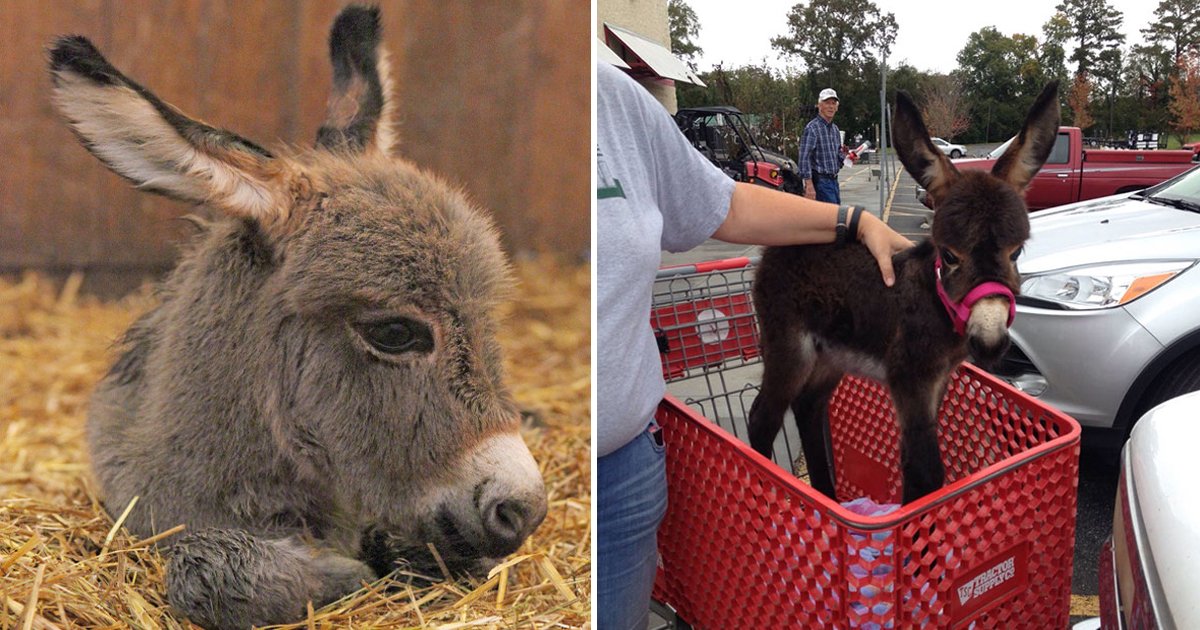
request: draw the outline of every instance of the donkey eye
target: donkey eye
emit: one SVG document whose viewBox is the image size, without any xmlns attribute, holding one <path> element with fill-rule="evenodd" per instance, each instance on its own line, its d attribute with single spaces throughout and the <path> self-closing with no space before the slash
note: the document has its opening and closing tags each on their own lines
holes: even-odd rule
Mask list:
<svg viewBox="0 0 1200 630">
<path fill-rule="evenodd" d="M 959 258 L 954 253 L 947 249 L 942 249 L 941 254 L 942 259 L 945 265 L 957 265 L 959 262 Z"/>
<path fill-rule="evenodd" d="M 1020 256 L 1023 252 L 1023 246 L 1016 249 L 1010 256 L 1010 261 L 1016 262 Z"/>
<path fill-rule="evenodd" d="M 380 322 L 360 325 L 358 329 L 363 338 L 373 347 L 381 353 L 390 354 L 398 354 L 408 352 L 416 352 L 427 353 L 433 350 L 433 336 L 429 326 L 421 322 L 407 318 L 398 318 Z"/>
</svg>

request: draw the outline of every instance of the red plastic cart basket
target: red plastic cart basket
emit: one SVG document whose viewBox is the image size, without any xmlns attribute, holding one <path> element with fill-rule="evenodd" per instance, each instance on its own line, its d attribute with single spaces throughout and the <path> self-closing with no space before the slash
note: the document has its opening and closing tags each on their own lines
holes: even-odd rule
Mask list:
<svg viewBox="0 0 1200 630">
<path fill-rule="evenodd" d="M 823 496 L 789 472 L 799 450 L 785 435 L 775 445 L 775 464 L 743 444 L 746 411 L 757 391 L 757 334 L 748 292 L 755 261 L 740 259 L 660 271 L 651 322 L 658 333 L 670 390 L 686 399 L 667 397 L 657 413 L 668 444 L 669 510 L 658 535 L 662 563 L 653 595 L 695 628 L 1065 628 L 1069 621 L 1080 431 L 1077 422 L 966 364 L 954 377 L 940 413 L 940 434 L 948 484 L 940 490 L 885 516 L 862 517 Z M 897 425 L 886 388 L 870 381 L 847 377 L 829 407 L 839 501 L 868 497 L 879 503 L 899 502 L 900 486 Z"/>
</svg>

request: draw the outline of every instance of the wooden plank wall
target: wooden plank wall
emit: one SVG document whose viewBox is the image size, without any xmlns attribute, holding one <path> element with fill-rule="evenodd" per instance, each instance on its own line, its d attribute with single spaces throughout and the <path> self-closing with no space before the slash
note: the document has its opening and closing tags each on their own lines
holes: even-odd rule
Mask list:
<svg viewBox="0 0 1200 630">
<path fill-rule="evenodd" d="M 81 148 L 52 110 L 43 50 L 56 34 L 86 34 L 119 69 L 192 116 L 237 132 L 269 147 L 280 142 L 309 145 L 322 118 L 330 79 L 327 45 L 328 26 L 344 2 L 276 0 L 0 0 L 0 125 L 0 273 L 30 268 L 50 271 L 143 272 L 165 269 L 174 261 L 175 245 L 187 231 L 177 217 L 189 211 L 187 205 L 134 191 Z M 386 43 L 392 54 L 402 155 L 462 185 L 476 202 L 494 212 L 511 252 L 551 251 L 581 260 L 588 250 L 590 186 L 590 3 L 552 0 L 414 1 L 382 2 Z"/>
</svg>

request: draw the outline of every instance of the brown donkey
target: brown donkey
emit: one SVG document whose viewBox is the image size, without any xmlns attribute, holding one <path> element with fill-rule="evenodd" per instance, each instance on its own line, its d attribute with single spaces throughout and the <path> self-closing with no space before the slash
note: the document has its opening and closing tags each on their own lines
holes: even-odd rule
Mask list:
<svg viewBox="0 0 1200 630">
<path fill-rule="evenodd" d="M 900 454 L 905 504 L 943 486 L 944 470 L 938 443 L 937 414 L 951 374 L 969 354 L 979 364 L 997 360 L 1007 348 L 1015 293 L 1020 289 L 1016 260 L 1030 231 L 1023 191 L 1048 156 L 1056 137 L 1059 115 L 1056 83 L 1046 86 L 1027 117 L 1023 130 L 990 172 L 958 170 L 933 144 L 917 108 L 905 92 L 897 94 L 893 141 L 904 167 L 938 202 L 930 238 L 893 258 L 898 281 L 892 289 L 884 286 L 874 260 L 865 247 L 836 245 L 773 247 L 764 252 L 753 290 L 760 330 L 764 371 L 761 392 L 752 405 L 749 420 L 751 445 L 767 457 L 790 404 L 796 420 L 813 487 L 834 498 L 828 423 L 828 401 L 845 372 L 863 375 L 887 382 L 895 403 L 901 431 Z"/>
<path fill-rule="evenodd" d="M 333 93 L 314 149 L 272 152 L 227 131 L 192 120 L 119 72 L 83 36 L 60 37 L 49 51 L 55 103 L 85 147 L 110 168 L 142 189 L 210 206 L 214 212 L 162 286 L 160 305 L 133 324 L 122 340 L 122 353 L 93 396 L 86 430 L 94 469 L 110 514 L 139 499 L 125 526 L 144 537 L 182 523 L 188 531 L 169 547 L 168 601 L 193 621 L 210 628 L 238 628 L 298 620 L 310 601 L 319 606 L 341 597 L 401 563 L 418 572 L 441 576 L 430 543 L 453 572 L 482 571 L 518 548 L 543 519 L 548 505 L 539 470 L 518 432 L 519 414 L 504 381 L 493 310 L 514 284 L 493 225 L 455 188 L 391 156 L 390 87 L 377 10 L 351 6 L 339 15 L 332 28 Z"/>
</svg>

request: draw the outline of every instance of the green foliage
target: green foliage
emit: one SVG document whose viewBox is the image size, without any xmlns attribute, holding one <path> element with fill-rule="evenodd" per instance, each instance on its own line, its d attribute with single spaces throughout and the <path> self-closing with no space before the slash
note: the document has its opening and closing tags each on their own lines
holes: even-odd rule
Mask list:
<svg viewBox="0 0 1200 630">
<path fill-rule="evenodd" d="M 1125 37 L 1120 31 L 1124 14 L 1108 5 L 1108 0 L 1062 0 L 1056 7 L 1057 11 L 1066 17 L 1070 28 L 1070 37 L 1075 41 L 1076 47 L 1070 58 L 1076 65 L 1075 74 L 1091 74 L 1101 52 L 1106 49 L 1117 48 L 1123 44 Z"/>
<path fill-rule="evenodd" d="M 694 43 L 693 39 L 699 36 L 700 28 L 699 21 L 693 9 L 682 0 L 669 0 L 667 9 L 672 52 L 677 56 L 686 60 L 695 71 L 694 59 L 695 55 L 702 54 L 703 49 Z"/>
<path fill-rule="evenodd" d="M 1041 62 L 1042 56 L 1036 37 L 1018 34 L 1010 37 L 1002 34 L 993 27 L 985 27 L 969 35 L 967 42 L 957 56 L 959 67 L 955 74 L 961 81 L 966 101 L 972 113 L 971 124 L 963 134 L 963 142 L 989 142 L 1006 139 L 1019 130 L 1026 112 L 1047 82 L 1056 78 L 1054 69 L 1044 67 Z"/>
<path fill-rule="evenodd" d="M 1070 24 L 1066 16 L 1061 13 L 1056 13 L 1043 26 L 1043 40 L 1039 54 L 1039 61 L 1047 80 L 1057 80 L 1064 86 L 1067 82 L 1068 76 L 1066 66 L 1066 59 L 1065 46 L 1071 35 Z"/>
<path fill-rule="evenodd" d="M 1169 121 L 1169 81 L 1174 72 L 1174 66 L 1170 52 L 1159 44 L 1147 46 L 1134 46 L 1124 73 L 1125 77 L 1123 84 L 1126 88 L 1123 98 L 1117 99 L 1118 120 L 1125 121 L 1125 129 L 1142 129 L 1165 130 Z"/>
<path fill-rule="evenodd" d="M 1171 61 L 1178 60 L 1187 49 L 1200 47 L 1200 3 L 1195 0 L 1161 0 L 1154 13 L 1155 18 L 1147 27 L 1140 30 L 1150 44 L 1159 46 L 1171 53 Z"/>
<path fill-rule="evenodd" d="M 1097 102 L 1092 105 L 1091 110 L 1096 122 L 1099 135 L 1114 137 L 1121 135 L 1114 130 L 1115 103 L 1121 83 L 1124 65 L 1121 49 L 1111 48 L 1103 50 L 1099 55 L 1094 71 Z"/>
<path fill-rule="evenodd" d="M 822 85 L 844 85 L 853 78 L 861 81 L 861 71 L 894 43 L 898 28 L 893 13 L 882 13 L 871 0 L 812 0 L 807 4 L 802 2 L 793 6 L 788 14 L 788 34 L 773 38 L 770 44 L 784 55 L 799 57 L 804 63 L 812 83 Z"/>
</svg>

